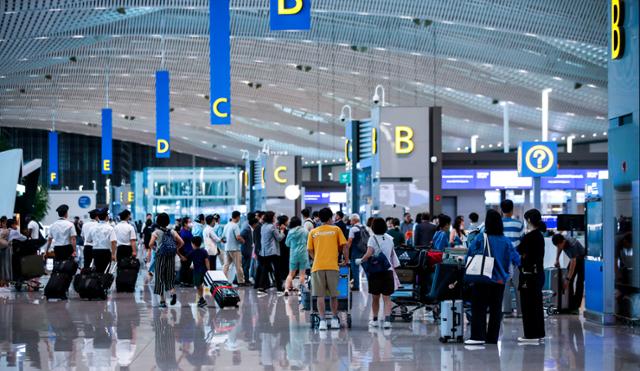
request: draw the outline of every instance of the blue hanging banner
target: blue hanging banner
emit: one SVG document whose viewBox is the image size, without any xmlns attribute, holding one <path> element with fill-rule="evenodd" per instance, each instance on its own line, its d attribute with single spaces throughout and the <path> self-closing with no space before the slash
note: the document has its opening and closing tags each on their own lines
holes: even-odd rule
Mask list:
<svg viewBox="0 0 640 371">
<path fill-rule="evenodd" d="M 106 108 L 102 110 L 102 156 L 101 167 L 103 175 L 108 175 L 112 174 L 112 109 Z"/>
<path fill-rule="evenodd" d="M 230 37 L 230 17 L 229 0 L 210 0 L 210 92 L 210 116 L 212 125 L 227 125 L 231 124 L 231 96 Z"/>
<path fill-rule="evenodd" d="M 157 71 L 156 74 L 156 158 L 170 158 L 170 91 L 169 82 L 169 71 Z"/>
<path fill-rule="evenodd" d="M 58 133 L 52 130 L 49 134 L 49 180 L 49 185 L 58 185 Z"/>
<path fill-rule="evenodd" d="M 296 30 L 308 31 L 311 27 L 311 0 L 270 0 L 270 27 L 271 31 Z"/>
</svg>

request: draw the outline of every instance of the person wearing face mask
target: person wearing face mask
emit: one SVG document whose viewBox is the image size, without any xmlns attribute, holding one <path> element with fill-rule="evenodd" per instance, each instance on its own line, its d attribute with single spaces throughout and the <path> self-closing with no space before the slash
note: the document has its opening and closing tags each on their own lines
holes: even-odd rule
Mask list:
<svg viewBox="0 0 640 371">
<path fill-rule="evenodd" d="M 135 257 L 137 252 L 137 234 L 134 227 L 130 224 L 131 214 L 130 210 L 123 210 L 119 215 L 120 221 L 114 228 L 117 240 L 117 249 L 116 258 L 118 262 L 126 258 L 133 256 Z"/>
<path fill-rule="evenodd" d="M 193 237 L 191 230 L 192 226 L 191 218 L 187 217 L 183 217 L 181 220 L 181 228 L 179 234 L 180 238 L 183 240 L 184 244 L 182 248 L 182 254 L 180 254 L 180 258 L 181 262 L 179 278 L 181 285 L 185 287 L 193 287 L 193 279 L 191 269 L 191 261 L 188 257 L 192 250 L 191 241 Z"/>
<path fill-rule="evenodd" d="M 546 225 L 542 220 L 541 213 L 535 209 L 530 209 L 524 215 L 524 219 L 526 220 L 528 233 L 525 234 L 517 248 L 521 256 L 521 264 L 520 271 L 519 286 L 521 301 L 524 336 L 518 338 L 518 342 L 539 344 L 544 341 L 545 335 L 545 327 L 542 294 L 545 278 L 543 265 L 545 252 L 545 243 L 543 234 L 546 230 Z"/>
</svg>

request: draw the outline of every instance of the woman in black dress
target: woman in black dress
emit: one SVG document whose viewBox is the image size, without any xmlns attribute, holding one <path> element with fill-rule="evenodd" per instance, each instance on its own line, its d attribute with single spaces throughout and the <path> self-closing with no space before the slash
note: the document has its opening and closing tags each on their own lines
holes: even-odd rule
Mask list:
<svg viewBox="0 0 640 371">
<path fill-rule="evenodd" d="M 524 214 L 524 219 L 526 220 L 528 232 L 523 238 L 517 249 L 521 256 L 521 272 L 519 286 L 521 298 L 524 336 L 518 338 L 518 342 L 538 343 L 543 342 L 545 335 L 545 330 L 543 306 L 542 290 L 545 280 L 543 263 L 545 251 L 545 243 L 543 234 L 546 230 L 546 226 L 541 217 L 541 213 L 536 209 L 531 209 Z"/>
</svg>

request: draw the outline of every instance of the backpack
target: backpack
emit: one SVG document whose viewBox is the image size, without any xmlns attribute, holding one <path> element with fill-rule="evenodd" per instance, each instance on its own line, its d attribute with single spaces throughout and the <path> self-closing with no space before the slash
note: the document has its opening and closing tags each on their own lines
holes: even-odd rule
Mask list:
<svg viewBox="0 0 640 371">
<path fill-rule="evenodd" d="M 474 240 L 477 236 L 481 234 L 481 229 L 477 228 L 470 232 L 469 233 L 467 236 L 467 240 L 466 242 L 467 248 L 470 248 L 472 245 Z"/>
<path fill-rule="evenodd" d="M 175 255 L 177 252 L 176 244 L 174 239 L 172 235 L 172 231 L 165 229 L 160 229 L 164 232 L 160 242 L 160 245 L 157 252 L 158 255 L 165 256 Z"/>
<path fill-rule="evenodd" d="M 356 246 L 357 250 L 364 254 L 367 252 L 368 248 L 368 242 L 370 238 L 370 234 L 366 227 L 362 225 L 356 225 L 359 229 L 359 239 L 357 242 Z"/>
</svg>

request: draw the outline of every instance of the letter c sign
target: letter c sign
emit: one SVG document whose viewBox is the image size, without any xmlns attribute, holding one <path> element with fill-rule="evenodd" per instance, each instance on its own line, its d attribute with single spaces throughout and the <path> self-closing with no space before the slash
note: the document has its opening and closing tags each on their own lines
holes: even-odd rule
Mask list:
<svg viewBox="0 0 640 371">
<path fill-rule="evenodd" d="M 287 178 L 283 178 L 280 174 L 287 171 L 287 167 L 285 166 L 278 166 L 274 171 L 274 178 L 276 182 L 280 184 L 284 184 L 287 182 Z"/>
</svg>

